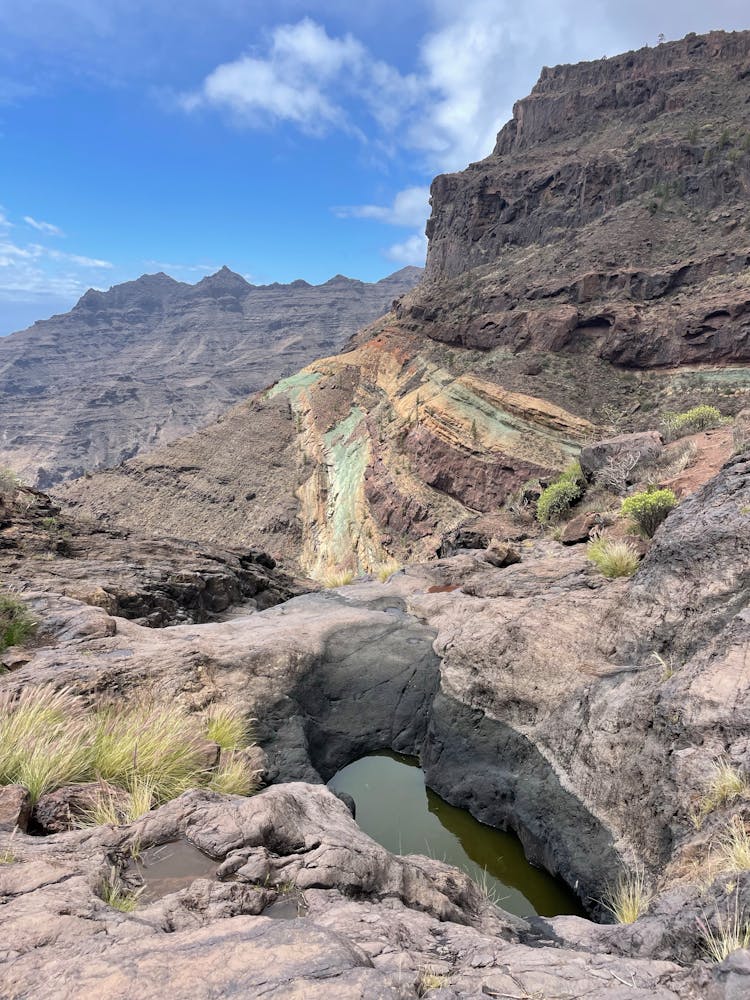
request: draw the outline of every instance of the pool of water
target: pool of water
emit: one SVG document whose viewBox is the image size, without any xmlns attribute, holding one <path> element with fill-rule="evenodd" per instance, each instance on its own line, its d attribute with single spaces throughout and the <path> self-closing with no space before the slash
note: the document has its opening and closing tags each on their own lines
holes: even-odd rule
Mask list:
<svg viewBox="0 0 750 1000">
<path fill-rule="evenodd" d="M 479 822 L 467 811 L 450 805 L 427 787 L 417 759 L 387 752 L 366 756 L 340 770 L 328 784 L 332 790 L 349 794 L 356 802 L 356 817 L 360 828 L 393 854 L 421 854 L 457 866 L 485 887 L 496 904 L 519 916 L 572 914 L 585 915 L 580 903 L 565 884 L 527 861 L 520 842 L 515 835 L 497 830 Z"/>
</svg>

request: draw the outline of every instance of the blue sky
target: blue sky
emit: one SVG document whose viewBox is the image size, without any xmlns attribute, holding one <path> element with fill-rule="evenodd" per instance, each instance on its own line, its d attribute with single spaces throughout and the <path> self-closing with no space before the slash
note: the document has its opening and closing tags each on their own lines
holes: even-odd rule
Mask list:
<svg viewBox="0 0 750 1000">
<path fill-rule="evenodd" d="M 697 30 L 750 28 L 745 0 L 670 0 L 657 6 L 644 0 L 524 0 L 371 0 L 367 3 L 228 0 L 32 0 L 0 0 L 0 334 L 69 308 L 89 286 L 103 288 L 159 269 L 190 282 L 226 263 L 252 281 L 325 280 L 337 272 L 372 281 L 408 263 L 424 262 L 428 185 L 435 173 L 458 169 L 488 153 L 515 100 L 529 92 L 542 65 L 596 58 Z"/>
</svg>

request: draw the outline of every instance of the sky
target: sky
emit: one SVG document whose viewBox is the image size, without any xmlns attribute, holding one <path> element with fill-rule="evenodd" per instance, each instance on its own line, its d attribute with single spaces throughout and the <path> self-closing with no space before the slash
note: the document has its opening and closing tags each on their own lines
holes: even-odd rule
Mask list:
<svg viewBox="0 0 750 1000">
<path fill-rule="evenodd" d="M 337 273 L 373 281 L 405 265 L 424 263 L 430 180 L 438 173 L 457 170 L 489 154 L 515 100 L 528 94 L 544 65 L 593 59 L 697 31 L 750 28 L 748 0 L 630 0 L 372 0 L 354 5 L 349 0 L 210 0 L 0 0 L 0 335 L 70 308 L 88 287 L 103 288 L 161 270 L 190 283 L 226 264 L 256 284 L 302 278 L 317 284 Z"/>
</svg>

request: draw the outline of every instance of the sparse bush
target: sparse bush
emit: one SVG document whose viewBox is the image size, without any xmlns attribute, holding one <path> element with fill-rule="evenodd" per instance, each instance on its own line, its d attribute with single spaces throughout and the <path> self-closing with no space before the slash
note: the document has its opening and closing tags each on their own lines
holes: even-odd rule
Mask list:
<svg viewBox="0 0 750 1000">
<path fill-rule="evenodd" d="M 661 489 L 637 493 L 624 499 L 621 506 L 621 513 L 633 520 L 642 534 L 648 538 L 652 537 L 657 529 L 677 503 L 676 494 L 670 489 Z"/>
<path fill-rule="evenodd" d="M 621 874 L 614 885 L 607 889 L 602 900 L 602 904 L 612 915 L 617 923 L 626 924 L 634 923 L 646 910 L 653 896 L 647 886 L 645 872 L 642 867 L 637 867 L 631 872 L 626 872 Z"/>
<path fill-rule="evenodd" d="M 553 523 L 563 517 L 574 503 L 582 497 L 585 487 L 585 481 L 578 462 L 574 462 L 564 470 L 558 478 L 543 490 L 537 503 L 537 520 L 543 524 Z"/>
<path fill-rule="evenodd" d="M 32 635 L 36 627 L 36 623 L 24 603 L 12 595 L 0 593 L 0 654 L 9 647 L 20 644 Z"/>
<path fill-rule="evenodd" d="M 619 494 L 624 493 L 630 480 L 631 474 L 639 463 L 641 456 L 636 453 L 625 453 L 618 456 L 612 456 L 602 468 L 597 471 L 595 478 L 596 484 L 606 490 Z"/>
<path fill-rule="evenodd" d="M 640 559 L 639 554 L 632 544 L 625 541 L 602 538 L 598 538 L 587 545 L 587 557 L 603 575 L 609 578 L 628 577 L 632 575 L 638 567 Z"/>
<path fill-rule="evenodd" d="M 682 413 L 666 413 L 663 418 L 662 425 L 662 432 L 666 440 L 674 440 L 680 437 L 718 426 L 723 420 L 721 413 L 716 407 L 702 404 Z"/>
</svg>

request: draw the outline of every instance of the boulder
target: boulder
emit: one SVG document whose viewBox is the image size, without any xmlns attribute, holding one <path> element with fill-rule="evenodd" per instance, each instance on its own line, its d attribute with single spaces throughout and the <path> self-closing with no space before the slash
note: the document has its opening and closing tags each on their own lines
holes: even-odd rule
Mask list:
<svg viewBox="0 0 750 1000">
<path fill-rule="evenodd" d="M 26 832 L 31 811 L 31 798 L 27 789 L 21 785 L 15 784 L 0 787 L 0 832 L 11 832 L 17 829 Z"/>
<path fill-rule="evenodd" d="M 43 832 L 49 834 L 71 830 L 80 826 L 102 796 L 111 797 L 116 807 L 124 812 L 129 802 L 128 793 L 105 782 L 75 784 L 44 794 L 39 798 L 33 811 L 33 820 Z"/>
<path fill-rule="evenodd" d="M 663 444 L 661 436 L 657 431 L 647 431 L 638 433 L 626 434 L 601 440 L 582 449 L 579 460 L 582 471 L 587 480 L 592 481 L 606 466 L 615 466 L 620 470 L 626 483 L 632 481 L 629 476 L 640 462 L 657 458 L 663 452 Z"/>
<path fill-rule="evenodd" d="M 485 551 L 484 556 L 485 560 L 495 567 L 501 568 L 521 562 L 521 558 L 520 554 L 516 548 L 508 543 L 493 538 L 490 542 Z"/>
<path fill-rule="evenodd" d="M 560 537 L 560 541 L 565 545 L 572 545 L 588 541 L 590 537 L 592 529 L 596 526 L 599 521 L 599 515 L 593 512 L 590 512 L 578 515 L 566 524 Z"/>
</svg>

